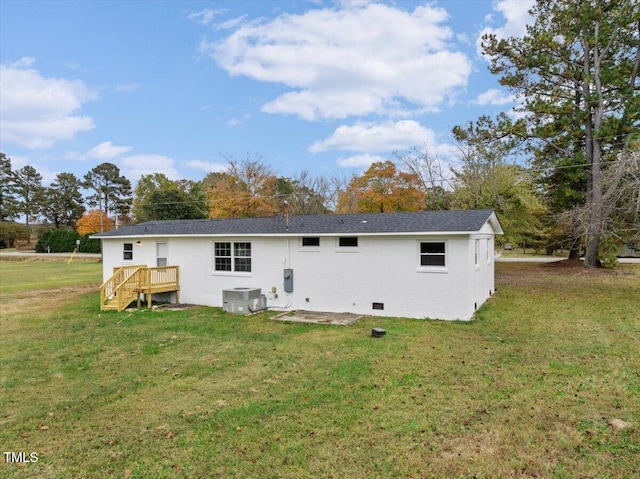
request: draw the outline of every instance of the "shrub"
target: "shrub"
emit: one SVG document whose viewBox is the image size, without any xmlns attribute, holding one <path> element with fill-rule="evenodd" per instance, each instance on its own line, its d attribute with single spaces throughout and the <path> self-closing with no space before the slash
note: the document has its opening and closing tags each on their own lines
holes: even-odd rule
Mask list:
<svg viewBox="0 0 640 479">
<path fill-rule="evenodd" d="M 76 246 L 75 242 L 79 235 L 73 231 L 62 229 L 50 229 L 43 232 L 40 236 L 36 246 L 36 252 L 50 252 L 54 253 L 61 252 L 72 252 Z"/>
<path fill-rule="evenodd" d="M 29 230 L 27 226 L 14 222 L 1 221 L 0 224 L 0 249 L 7 248 L 14 248 L 16 240 L 29 240 L 30 238 Z"/>
<path fill-rule="evenodd" d="M 79 235 L 76 231 L 63 229 L 48 229 L 41 234 L 36 245 L 36 252 L 48 252 L 54 253 L 61 252 L 72 252 L 77 246 L 76 241 L 80 239 L 80 244 L 79 251 L 85 253 L 101 253 L 101 245 L 100 240 L 89 238 L 89 235 Z"/>
<path fill-rule="evenodd" d="M 80 247 L 79 251 L 85 253 L 101 253 L 101 241 L 98 239 L 93 239 L 89 238 L 89 235 L 80 235 Z"/>
</svg>

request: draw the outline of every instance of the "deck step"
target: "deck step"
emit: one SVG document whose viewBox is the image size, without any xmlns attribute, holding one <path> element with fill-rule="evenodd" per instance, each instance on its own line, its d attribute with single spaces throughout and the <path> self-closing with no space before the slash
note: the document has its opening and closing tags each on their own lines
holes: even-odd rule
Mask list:
<svg viewBox="0 0 640 479">
<path fill-rule="evenodd" d="M 114 268 L 114 274 L 101 285 L 101 310 L 113 310 L 120 311 L 126 308 L 136 299 L 140 300 L 140 294 L 145 294 L 148 305 L 152 294 L 176 291 L 176 302 L 178 298 L 179 284 L 177 266 L 157 267 L 134 266 Z"/>
</svg>

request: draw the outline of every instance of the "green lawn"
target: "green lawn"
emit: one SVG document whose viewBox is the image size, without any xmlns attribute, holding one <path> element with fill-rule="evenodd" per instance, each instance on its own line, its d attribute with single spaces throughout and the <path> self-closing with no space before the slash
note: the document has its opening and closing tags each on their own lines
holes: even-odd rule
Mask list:
<svg viewBox="0 0 640 479">
<path fill-rule="evenodd" d="M 95 260 L 73 259 L 70 263 L 68 258 L 59 258 L 53 261 L 49 260 L 44 261 L 40 258 L 26 259 L 18 258 L 12 260 L 8 258 L 0 259 L 0 294 L 10 294 L 35 290 L 52 289 L 73 285 L 91 283 L 101 283 L 102 265 Z"/>
<path fill-rule="evenodd" d="M 478 320 L 470 323 L 391 319 L 364 319 L 351 326 L 299 325 L 269 321 L 269 313 L 248 317 L 228 315 L 215 308 L 125 313 L 100 313 L 97 292 L 73 296 L 69 291 L 52 307 L 41 300 L 14 306 L 20 283 L 36 285 L 48 275 L 70 277 L 65 263 L 30 264 L 12 270 L 9 287 L 3 278 L 0 292 L 1 319 L 0 347 L 0 444 L 3 451 L 38 452 L 37 463 L 8 464 L 0 456 L 0 476 L 12 478 L 108 478 L 112 477 L 193 478 L 226 477 L 364 478 L 633 477 L 640 473 L 640 268 L 629 266 L 611 272 L 526 264 L 497 264 L 498 293 L 478 311 Z M 370 337 L 371 327 L 384 327 L 388 334 L 379 340 Z M 616 418 L 629 426 L 619 431 L 608 424 Z M 100 279 L 99 265 L 90 278 L 97 284 Z M 78 272 L 79 284 L 88 280 Z"/>
</svg>

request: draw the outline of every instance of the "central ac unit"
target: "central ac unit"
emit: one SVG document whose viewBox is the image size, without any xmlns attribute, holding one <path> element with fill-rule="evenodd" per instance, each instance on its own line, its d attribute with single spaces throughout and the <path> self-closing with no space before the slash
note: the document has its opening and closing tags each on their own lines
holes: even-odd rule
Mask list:
<svg viewBox="0 0 640 479">
<path fill-rule="evenodd" d="M 223 290 L 223 308 L 226 312 L 241 314 L 250 314 L 250 313 L 266 309 L 266 297 L 261 294 L 261 288 L 234 288 L 232 289 Z"/>
</svg>

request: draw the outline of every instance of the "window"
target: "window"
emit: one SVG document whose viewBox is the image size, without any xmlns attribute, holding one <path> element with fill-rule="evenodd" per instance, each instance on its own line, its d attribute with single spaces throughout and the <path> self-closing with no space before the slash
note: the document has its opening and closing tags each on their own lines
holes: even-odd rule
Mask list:
<svg viewBox="0 0 640 479">
<path fill-rule="evenodd" d="M 251 272 L 251 242 L 214 242 L 214 271 L 243 272 Z"/>
<path fill-rule="evenodd" d="M 491 239 L 487 239 L 486 242 L 486 259 L 487 263 L 490 263 L 491 260 L 490 255 L 490 248 L 491 244 L 490 243 Z"/>
<path fill-rule="evenodd" d="M 167 254 L 168 246 L 166 242 L 156 242 L 156 247 L 157 267 L 167 267 Z"/>
<path fill-rule="evenodd" d="M 302 247 L 319 247 L 320 245 L 320 238 L 318 237 L 302 237 Z"/>
<path fill-rule="evenodd" d="M 420 242 L 420 266 L 433 266 L 442 267 L 446 266 L 446 251 L 445 242 Z"/>
<path fill-rule="evenodd" d="M 133 243 L 124 243 L 123 248 L 123 260 L 130 261 L 134 260 L 133 259 Z"/>
<path fill-rule="evenodd" d="M 214 266 L 215 271 L 232 271 L 231 243 L 225 242 L 216 242 L 214 247 L 215 267 Z"/>
<path fill-rule="evenodd" d="M 474 263 L 477 267 L 479 264 L 479 259 L 480 251 L 479 253 L 480 245 L 480 241 L 481 240 L 477 239 L 475 241 L 475 263 Z"/>
<path fill-rule="evenodd" d="M 241 243 L 234 243 L 234 271 L 241 272 L 251 272 L 251 243 L 247 242 L 243 242 Z"/>
<path fill-rule="evenodd" d="M 339 237 L 339 247 L 358 247 L 358 237 Z"/>
</svg>

